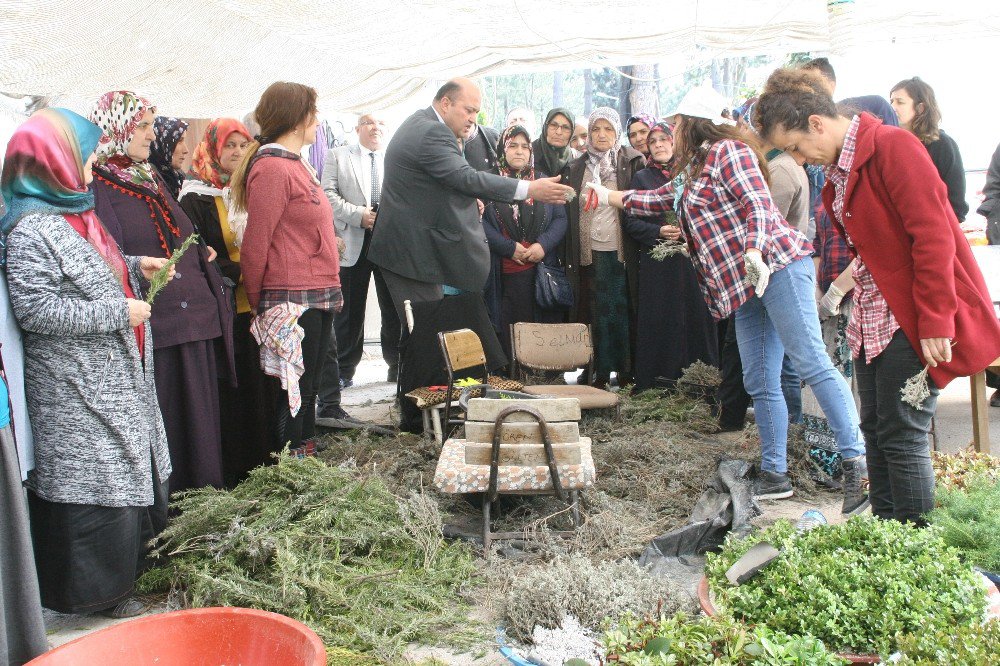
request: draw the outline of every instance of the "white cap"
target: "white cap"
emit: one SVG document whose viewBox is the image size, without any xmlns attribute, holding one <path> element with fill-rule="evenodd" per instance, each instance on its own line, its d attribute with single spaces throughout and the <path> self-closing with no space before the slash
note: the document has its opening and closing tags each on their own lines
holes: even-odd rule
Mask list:
<svg viewBox="0 0 1000 666">
<path fill-rule="evenodd" d="M 716 124 L 723 124 L 734 125 L 734 121 L 722 117 L 722 112 L 730 106 L 722 95 L 708 85 L 702 85 L 690 90 L 683 98 L 674 112 L 666 115 L 665 119 L 672 124 L 676 122 L 676 115 L 683 115 L 710 120 Z"/>
</svg>

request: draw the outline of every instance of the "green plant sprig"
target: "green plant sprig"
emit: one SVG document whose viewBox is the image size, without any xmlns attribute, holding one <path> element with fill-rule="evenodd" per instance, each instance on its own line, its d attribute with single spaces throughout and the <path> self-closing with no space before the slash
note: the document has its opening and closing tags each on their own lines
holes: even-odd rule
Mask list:
<svg viewBox="0 0 1000 666">
<path fill-rule="evenodd" d="M 657 619 L 641 619 L 631 616 L 615 624 L 609 623 L 603 637 L 608 663 L 624 666 L 758 666 L 833 666 L 846 664 L 845 660 L 830 652 L 821 641 L 811 636 L 792 636 L 761 625 L 751 627 L 726 616 L 712 618 L 687 616 L 682 612 L 671 617 L 663 614 Z"/>
<path fill-rule="evenodd" d="M 145 302 L 151 305 L 158 294 L 166 285 L 169 281 L 168 274 L 171 267 L 178 263 L 184 254 L 191 245 L 198 241 L 200 235 L 196 234 L 190 234 L 183 242 L 179 248 L 175 250 L 165 265 L 158 270 L 149 281 L 150 285 Z"/>
</svg>

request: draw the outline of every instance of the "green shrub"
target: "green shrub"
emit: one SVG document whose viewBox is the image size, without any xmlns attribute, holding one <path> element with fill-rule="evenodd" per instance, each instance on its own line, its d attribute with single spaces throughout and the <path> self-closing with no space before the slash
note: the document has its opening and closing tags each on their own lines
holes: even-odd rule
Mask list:
<svg viewBox="0 0 1000 666">
<path fill-rule="evenodd" d="M 960 550 L 963 558 L 970 563 L 990 571 L 1000 571 L 1000 483 L 985 476 L 976 476 L 966 480 L 964 489 L 956 486 L 939 490 L 936 498 L 939 506 L 929 516 L 929 521 L 941 530 L 942 537 L 947 544 Z"/>
<path fill-rule="evenodd" d="M 761 626 L 750 628 L 726 616 L 715 618 L 692 618 L 682 613 L 669 617 L 661 617 L 657 620 L 639 620 L 634 617 L 628 617 L 605 632 L 603 639 L 608 663 L 629 666 L 754 666 L 758 665 L 779 666 L 839 666 L 847 662 L 827 650 L 821 641 L 809 636 L 795 637 Z"/>
<path fill-rule="evenodd" d="M 993 620 L 986 624 L 929 631 L 918 631 L 898 638 L 898 643 L 902 658 L 896 663 L 902 666 L 935 666 L 946 663 L 950 666 L 995 666 L 1000 658 L 1000 620 Z"/>
<path fill-rule="evenodd" d="M 331 663 L 397 663 L 408 642 L 472 641 L 464 593 L 474 584 L 475 564 L 471 549 L 465 544 L 444 542 L 437 505 L 420 493 L 397 499 L 378 478 L 363 479 L 351 470 L 329 466 L 314 458 L 297 459 L 284 454 L 275 465 L 258 467 L 233 490 L 199 489 L 175 496 L 173 505 L 179 512 L 159 538 L 158 553 L 170 556 L 161 568 L 148 571 L 140 582 L 146 590 L 170 585 L 187 607 L 238 606 L 278 612 L 306 623 L 318 633 L 331 652 Z"/>
<path fill-rule="evenodd" d="M 896 635 L 921 630 L 934 631 L 969 625 L 981 619 L 987 602 L 979 576 L 960 560 L 958 551 L 944 543 L 937 529 L 920 529 L 900 523 L 862 515 L 839 525 L 821 526 L 796 537 L 793 525 L 784 520 L 747 539 L 728 538 L 721 553 L 708 555 L 706 573 L 719 604 L 738 619 L 763 625 L 793 635 L 813 635 L 837 651 L 889 654 L 895 649 Z M 766 540 L 783 551 L 780 557 L 743 586 L 730 586 L 724 572 L 755 543 Z"/>
</svg>

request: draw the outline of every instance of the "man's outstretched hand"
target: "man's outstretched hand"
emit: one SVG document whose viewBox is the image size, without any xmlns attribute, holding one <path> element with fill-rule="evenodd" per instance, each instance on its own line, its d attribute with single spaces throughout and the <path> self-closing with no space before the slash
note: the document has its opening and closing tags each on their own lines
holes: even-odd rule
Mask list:
<svg viewBox="0 0 1000 666">
<path fill-rule="evenodd" d="M 575 190 L 571 187 L 559 184 L 560 176 L 555 176 L 529 181 L 528 197 L 544 203 L 555 204 L 566 204 L 575 194 Z"/>
</svg>

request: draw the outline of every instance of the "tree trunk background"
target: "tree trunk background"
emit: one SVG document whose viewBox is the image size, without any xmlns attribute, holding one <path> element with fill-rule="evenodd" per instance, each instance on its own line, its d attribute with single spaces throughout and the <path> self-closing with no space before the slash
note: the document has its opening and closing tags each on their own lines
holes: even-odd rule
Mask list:
<svg viewBox="0 0 1000 666">
<path fill-rule="evenodd" d="M 645 80 L 626 80 L 629 85 L 628 101 L 629 106 L 627 115 L 623 117 L 623 121 L 633 114 L 641 112 L 648 113 L 658 118 L 660 114 L 659 103 L 659 88 L 657 70 L 657 65 L 636 65 L 631 68 L 631 75 L 637 79 L 647 79 Z"/>
<path fill-rule="evenodd" d="M 584 93 L 583 97 L 584 107 L 584 124 L 586 124 L 586 118 L 588 118 L 593 108 L 593 102 L 592 98 L 593 94 L 593 78 L 591 69 L 584 69 Z"/>
<path fill-rule="evenodd" d="M 634 67 L 630 66 L 620 67 L 621 73 L 617 75 L 618 87 L 618 100 L 617 109 L 620 115 L 623 124 L 631 114 L 630 93 L 632 81 L 629 77 L 633 75 Z"/>
</svg>

